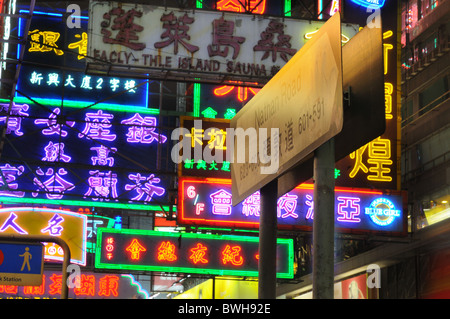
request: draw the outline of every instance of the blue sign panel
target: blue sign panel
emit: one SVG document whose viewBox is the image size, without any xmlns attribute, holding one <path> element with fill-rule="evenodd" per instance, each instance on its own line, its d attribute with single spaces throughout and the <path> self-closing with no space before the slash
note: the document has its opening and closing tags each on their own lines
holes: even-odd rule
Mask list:
<svg viewBox="0 0 450 319">
<path fill-rule="evenodd" d="M 29 34 L 30 39 L 25 48 L 24 59 L 33 63 L 33 65 L 23 64 L 17 86 L 16 97 L 26 96 L 47 104 L 52 101 L 60 103 L 63 98 L 65 105 L 84 106 L 95 103 L 104 107 L 111 105 L 126 105 L 130 108 L 136 107 L 147 108 L 149 81 L 145 80 L 88 75 L 84 73 L 86 65 L 88 17 L 81 17 L 81 28 L 67 28 L 62 14 L 34 11 Z M 19 19 L 19 36 L 22 35 L 25 19 Z M 21 11 L 22 14 L 28 11 Z"/>
<path fill-rule="evenodd" d="M 43 245 L 39 244 L 19 243 L 21 244 L 5 243 L 0 243 L 0 285 L 32 285 L 39 284 L 43 270 Z"/>
</svg>

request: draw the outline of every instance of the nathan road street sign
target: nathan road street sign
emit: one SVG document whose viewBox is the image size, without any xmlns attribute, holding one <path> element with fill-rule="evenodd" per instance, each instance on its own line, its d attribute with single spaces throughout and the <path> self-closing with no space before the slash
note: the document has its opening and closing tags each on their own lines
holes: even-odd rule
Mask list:
<svg viewBox="0 0 450 319">
<path fill-rule="evenodd" d="M 0 243 L 0 285 L 31 286 L 37 286 L 42 284 L 44 246 L 39 243 Z"/>
<path fill-rule="evenodd" d="M 343 123 L 342 57 L 341 52 L 341 22 L 339 13 L 335 13 L 319 30 L 251 100 L 236 115 L 231 121 L 230 127 L 234 129 L 234 157 L 231 165 L 233 206 L 238 204 L 253 193 L 291 168 L 325 142 L 341 131 Z M 252 151 L 251 146 L 259 145 L 257 152 Z M 249 132 L 247 142 L 242 131 Z M 238 157 L 245 153 L 245 161 Z M 267 156 L 267 150 L 276 150 Z M 254 130 L 257 134 L 249 134 Z"/>
<path fill-rule="evenodd" d="M 344 122 L 342 131 L 334 137 L 335 143 L 335 160 L 338 161 L 384 133 L 386 128 L 384 70 L 383 57 L 382 28 L 366 26 L 346 43 L 342 49 L 343 73 L 343 89 L 347 94 L 344 106 Z M 313 176 L 313 153 L 289 171 L 278 178 L 278 196 L 280 197 Z"/>
</svg>

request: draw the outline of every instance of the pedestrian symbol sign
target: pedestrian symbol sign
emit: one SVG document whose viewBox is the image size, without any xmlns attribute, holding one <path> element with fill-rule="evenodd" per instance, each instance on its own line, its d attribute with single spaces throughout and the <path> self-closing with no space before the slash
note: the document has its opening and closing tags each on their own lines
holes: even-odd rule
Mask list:
<svg viewBox="0 0 450 319">
<path fill-rule="evenodd" d="M 42 285 L 43 262 L 44 246 L 38 243 L 0 243 L 0 285 L 32 286 Z"/>
</svg>

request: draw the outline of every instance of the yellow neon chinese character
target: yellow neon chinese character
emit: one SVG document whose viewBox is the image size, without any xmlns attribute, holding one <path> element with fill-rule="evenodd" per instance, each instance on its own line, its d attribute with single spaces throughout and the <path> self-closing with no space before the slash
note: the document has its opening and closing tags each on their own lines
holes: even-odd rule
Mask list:
<svg viewBox="0 0 450 319">
<path fill-rule="evenodd" d="M 388 71 L 388 51 L 392 49 L 393 49 L 393 45 L 385 43 L 383 43 L 383 47 L 384 63 L 384 74 L 386 75 Z M 383 33 L 383 39 L 386 39 L 392 36 L 393 34 L 394 33 L 390 30 Z"/>
<path fill-rule="evenodd" d="M 48 31 L 40 31 L 37 29 L 29 32 L 31 40 L 31 47 L 29 48 L 29 52 L 49 52 L 53 50 L 57 55 L 62 55 L 65 53 L 59 49 L 56 43 L 60 36 L 60 33 L 56 32 Z M 40 40 L 42 36 L 42 41 Z"/>
<path fill-rule="evenodd" d="M 78 56 L 78 60 L 84 59 L 87 54 L 87 44 L 88 40 L 87 33 L 83 31 L 82 35 L 76 34 L 75 37 L 80 38 L 82 39 L 78 42 L 70 43 L 67 48 L 74 49 L 78 48 L 79 55 Z"/>
<path fill-rule="evenodd" d="M 387 165 L 391 165 L 394 163 L 391 159 L 391 143 L 389 139 L 381 139 L 379 136 L 378 138 L 369 143 L 369 159 L 366 161 L 370 164 L 374 164 L 376 166 L 369 168 L 369 172 L 375 173 L 375 175 L 369 175 L 366 179 L 373 181 L 377 181 L 388 182 L 392 181 L 392 176 L 385 176 L 385 174 L 389 174 L 392 170 L 383 166 Z"/>
<path fill-rule="evenodd" d="M 226 131 L 213 128 L 207 132 L 207 135 L 211 137 L 210 138 L 208 142 L 209 148 L 211 149 L 215 148 L 216 149 L 226 150 L 225 142 L 226 136 Z"/>
<path fill-rule="evenodd" d="M 361 169 L 364 173 L 368 173 L 368 169 L 364 164 L 362 159 L 362 155 L 364 154 L 366 147 L 367 149 L 368 144 L 366 144 L 349 155 L 351 159 L 355 159 L 355 164 L 353 169 L 349 174 L 349 178 L 354 178 L 358 172 Z"/>
<path fill-rule="evenodd" d="M 196 142 L 201 145 L 203 145 L 203 141 L 202 141 L 204 134 L 203 135 L 204 130 L 202 129 L 197 129 L 193 127 L 192 129 L 191 127 L 191 134 L 186 134 L 184 135 L 191 138 L 191 146 L 194 147 Z"/>
<path fill-rule="evenodd" d="M 392 98 L 393 88 L 393 84 L 386 82 L 385 83 L 385 107 L 386 119 L 391 119 L 393 118 L 392 111 Z"/>
</svg>

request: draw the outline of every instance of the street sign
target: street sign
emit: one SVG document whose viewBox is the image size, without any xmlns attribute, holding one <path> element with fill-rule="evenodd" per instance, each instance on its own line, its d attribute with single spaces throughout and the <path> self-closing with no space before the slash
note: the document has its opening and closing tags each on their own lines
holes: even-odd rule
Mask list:
<svg viewBox="0 0 450 319">
<path fill-rule="evenodd" d="M 341 51 L 341 29 L 340 16 L 337 12 L 319 30 L 252 99 L 231 121 L 231 127 L 235 129 L 234 160 L 231 166 L 231 172 L 233 183 L 233 205 L 236 205 L 253 193 L 288 170 L 314 151 L 318 147 L 341 131 L 343 124 L 342 56 Z M 269 154 L 259 146 L 265 143 L 267 149 L 279 152 L 279 154 L 271 154 L 271 160 L 278 159 L 278 169 L 269 173 L 262 171 L 266 166 L 261 159 L 261 154 Z M 255 130 L 256 134 L 250 137 L 248 143 L 236 142 L 239 137 L 238 128 Z M 251 154 L 250 149 L 251 145 L 259 145 L 258 154 Z M 246 156 L 244 161 L 239 160 L 239 152 L 244 152 Z M 278 134 L 274 133 L 273 128 L 278 128 Z M 270 140 L 263 136 L 271 136 Z"/>
<path fill-rule="evenodd" d="M 44 246 L 42 244 L 34 243 L 22 243 L 18 244 L 14 243 L 0 243 L 0 285 L 29 286 L 38 286 L 42 284 Z"/>
<path fill-rule="evenodd" d="M 343 71 L 343 89 L 347 92 L 349 101 L 344 108 L 344 122 L 342 131 L 335 136 L 335 158 L 336 162 L 342 159 L 352 152 L 384 133 L 386 128 L 385 107 L 385 98 L 382 32 L 382 28 L 371 28 L 367 26 L 342 47 Z M 278 179 L 278 196 L 282 196 L 301 183 L 312 177 L 313 173 L 313 154 Z"/>
</svg>

